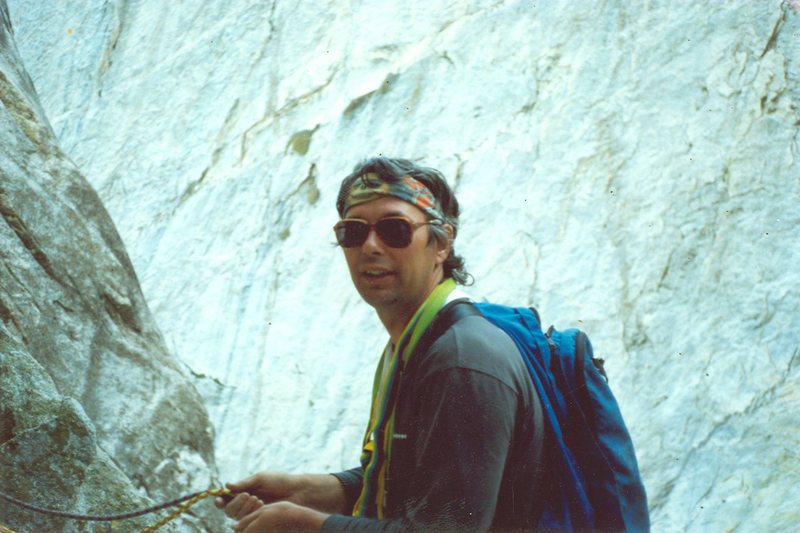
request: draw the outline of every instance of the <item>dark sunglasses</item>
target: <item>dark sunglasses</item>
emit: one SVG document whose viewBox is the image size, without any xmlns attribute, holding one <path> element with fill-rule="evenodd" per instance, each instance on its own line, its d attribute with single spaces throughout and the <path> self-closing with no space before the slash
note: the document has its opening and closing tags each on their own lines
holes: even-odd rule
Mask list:
<svg viewBox="0 0 800 533">
<path fill-rule="evenodd" d="M 334 227 L 337 241 L 339 245 L 345 248 L 360 247 L 366 240 L 373 227 L 380 239 L 388 246 L 394 248 L 403 248 L 408 246 L 411 242 L 414 231 L 424 225 L 441 225 L 442 221 L 434 219 L 430 221 L 415 223 L 405 217 L 397 216 L 380 218 L 375 224 L 369 224 L 366 220 L 356 219 L 341 219 Z"/>
</svg>

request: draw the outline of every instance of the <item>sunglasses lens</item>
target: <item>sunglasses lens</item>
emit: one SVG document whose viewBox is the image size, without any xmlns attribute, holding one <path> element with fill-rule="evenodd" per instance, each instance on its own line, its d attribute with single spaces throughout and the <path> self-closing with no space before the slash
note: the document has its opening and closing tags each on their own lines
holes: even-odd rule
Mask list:
<svg viewBox="0 0 800 533">
<path fill-rule="evenodd" d="M 376 231 L 381 239 L 389 246 L 395 248 L 402 248 L 406 247 L 410 244 L 412 235 L 412 228 L 410 224 L 406 219 L 400 218 L 389 218 L 379 220 L 375 225 Z"/>
<path fill-rule="evenodd" d="M 394 248 L 403 248 L 408 246 L 412 239 L 413 227 L 406 218 L 387 218 L 378 220 L 373 226 L 380 239 L 387 245 Z M 371 226 L 362 220 L 352 219 L 345 219 L 338 222 L 334 227 L 336 238 L 339 245 L 345 248 L 357 247 L 363 245 L 369 234 Z"/>
<path fill-rule="evenodd" d="M 359 246 L 365 242 L 369 230 L 369 226 L 365 222 L 357 220 L 345 220 L 339 222 L 335 227 L 337 242 L 343 247 L 347 248 Z"/>
</svg>

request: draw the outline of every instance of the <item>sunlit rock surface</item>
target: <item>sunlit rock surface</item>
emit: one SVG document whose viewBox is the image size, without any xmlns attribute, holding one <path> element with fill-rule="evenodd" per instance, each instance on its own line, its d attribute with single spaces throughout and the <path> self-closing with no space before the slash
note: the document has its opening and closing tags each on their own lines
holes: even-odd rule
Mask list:
<svg viewBox="0 0 800 533">
<path fill-rule="evenodd" d="M 585 328 L 603 358 L 635 441 L 656 531 L 797 531 L 800 476 L 795 452 L 800 442 L 800 274 L 799 62 L 800 15 L 790 2 L 445 2 L 357 3 L 208 1 L 199 3 L 9 1 L 19 49 L 62 147 L 98 192 L 121 234 L 168 348 L 193 372 L 217 432 L 216 452 L 223 478 L 233 479 L 263 468 L 319 472 L 356 465 L 373 368 L 386 337 L 377 319 L 352 289 L 339 251 L 331 244 L 338 182 L 359 159 L 381 153 L 418 159 L 445 172 L 464 206 L 457 246 L 477 281 L 471 293 L 504 303 L 537 306 L 547 323 Z"/>
<path fill-rule="evenodd" d="M 119 514 L 217 484 L 213 442 L 214 433 L 200 395 L 180 365 L 170 355 L 143 298 L 134 270 L 112 221 L 94 190 L 58 143 L 17 52 L 5 2 L 0 1 L 0 416 L 0 490 L 32 503 L 79 514 Z M 85 523 L 56 521 L 4 503 L 0 509 L 0 524 L 26 531 L 98 531 Z M 184 520 L 181 531 L 204 531 L 223 527 L 221 515 L 206 505 Z M 120 525 L 120 532 L 139 530 L 164 514 Z"/>
</svg>

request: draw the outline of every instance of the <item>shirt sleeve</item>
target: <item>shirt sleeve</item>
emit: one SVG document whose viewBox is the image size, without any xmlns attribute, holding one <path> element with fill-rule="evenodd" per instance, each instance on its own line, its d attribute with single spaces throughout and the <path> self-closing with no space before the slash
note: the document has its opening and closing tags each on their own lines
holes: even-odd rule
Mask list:
<svg viewBox="0 0 800 533">
<path fill-rule="evenodd" d="M 414 473 L 409 485 L 408 496 L 402 504 L 401 516 L 392 520 L 379 520 L 332 515 L 323 526 L 323 531 L 391 531 L 430 530 L 487 531 L 492 523 L 507 456 L 513 439 L 514 419 L 519 398 L 510 387 L 493 376 L 468 368 L 454 367 L 441 369 L 427 375 L 404 393 L 416 394 L 421 408 L 414 422 Z"/>
<path fill-rule="evenodd" d="M 363 482 L 363 469 L 361 466 L 341 472 L 331 474 L 339 480 L 345 493 L 346 503 L 346 508 L 350 509 L 354 508 L 356 502 L 362 490 Z"/>
</svg>

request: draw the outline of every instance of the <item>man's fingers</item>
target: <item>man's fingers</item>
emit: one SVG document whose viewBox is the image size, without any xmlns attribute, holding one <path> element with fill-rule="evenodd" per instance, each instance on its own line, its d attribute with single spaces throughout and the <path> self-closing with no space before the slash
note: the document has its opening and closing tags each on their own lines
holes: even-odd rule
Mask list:
<svg viewBox="0 0 800 533">
<path fill-rule="evenodd" d="M 225 514 L 232 518 L 238 519 L 244 516 L 242 513 L 242 509 L 244 509 L 245 505 L 250 498 L 250 494 L 238 494 L 235 498 L 231 500 L 229 504 L 225 506 Z"/>
<path fill-rule="evenodd" d="M 258 513 L 250 513 L 231 526 L 234 531 L 240 532 L 244 532 L 258 517 Z"/>
<path fill-rule="evenodd" d="M 238 481 L 226 483 L 226 487 L 234 493 L 243 492 L 256 493 L 263 488 L 263 486 L 268 478 L 268 472 L 258 472 Z"/>
<path fill-rule="evenodd" d="M 233 500 L 236 495 L 235 493 L 231 493 L 227 494 L 220 494 L 214 499 L 214 503 L 217 508 L 222 509 L 229 503 Z"/>
<path fill-rule="evenodd" d="M 263 506 L 265 504 L 261 500 L 255 497 L 251 497 L 244 505 L 241 510 L 241 514 L 248 514 L 252 513 Z"/>
<path fill-rule="evenodd" d="M 238 520 L 253 512 L 264 505 L 262 501 L 257 497 L 246 494 L 239 494 L 224 507 L 227 516 Z"/>
<path fill-rule="evenodd" d="M 244 504 L 249 497 L 249 495 L 245 494 L 239 494 L 232 500 L 228 503 L 224 507 L 225 514 L 229 517 L 234 518 L 238 518 L 239 512 L 244 505 Z"/>
<path fill-rule="evenodd" d="M 227 482 L 225 485 L 227 489 L 234 493 L 249 492 L 256 483 L 256 476 L 254 475 L 247 478 L 234 482 Z"/>
</svg>

